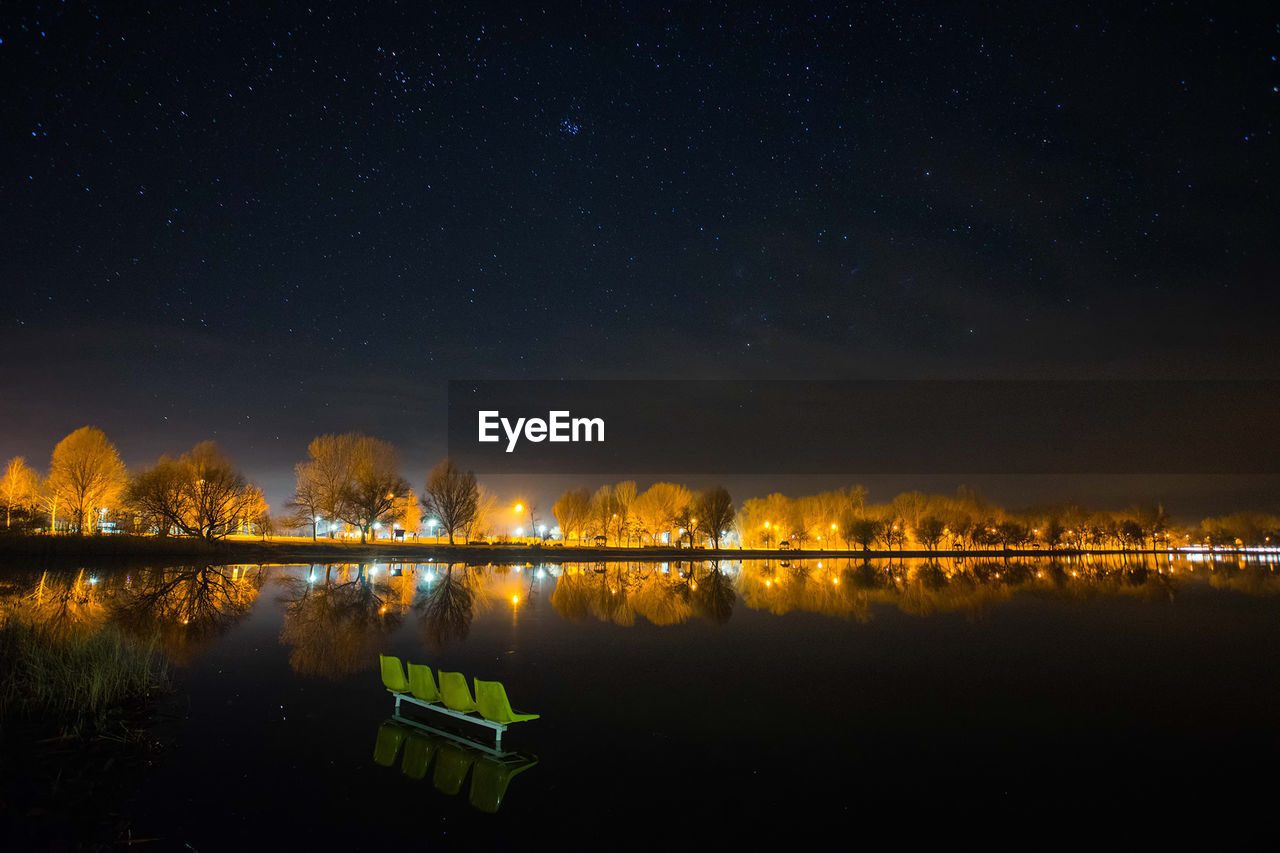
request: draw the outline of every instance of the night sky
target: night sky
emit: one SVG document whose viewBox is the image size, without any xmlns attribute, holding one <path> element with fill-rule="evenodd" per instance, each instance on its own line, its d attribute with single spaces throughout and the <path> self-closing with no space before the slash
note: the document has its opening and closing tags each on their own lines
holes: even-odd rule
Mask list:
<svg viewBox="0 0 1280 853">
<path fill-rule="evenodd" d="M 213 437 L 281 507 L 310 437 L 359 429 L 397 443 L 416 489 L 443 448 L 446 380 L 464 378 L 1277 378 L 1277 198 L 1278 14 L 1274 6 L 1209 3 L 807 4 L 359 4 L 150 4 L 6 2 L 0 11 L 2 286 L 0 459 L 20 454 L 43 469 L 57 440 L 85 423 L 102 427 L 134 469 Z"/>
</svg>

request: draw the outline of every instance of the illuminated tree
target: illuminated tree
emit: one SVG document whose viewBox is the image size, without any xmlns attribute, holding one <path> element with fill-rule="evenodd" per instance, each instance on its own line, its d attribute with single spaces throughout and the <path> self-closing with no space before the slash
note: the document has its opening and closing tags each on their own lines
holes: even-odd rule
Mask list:
<svg viewBox="0 0 1280 853">
<path fill-rule="evenodd" d="M 27 466 L 24 457 L 18 456 L 10 460 L 6 468 L 4 476 L 0 480 L 0 500 L 4 501 L 6 517 L 6 530 L 11 526 L 14 509 L 25 515 L 32 514 L 38 500 L 40 488 L 40 478 L 36 471 Z"/>
<path fill-rule="evenodd" d="M 180 534 L 210 540 L 220 539 L 256 523 L 268 508 L 260 488 L 248 483 L 212 441 L 205 441 L 177 460 L 163 456 L 157 465 L 138 474 L 129 484 L 126 495 L 128 504 L 163 535 L 172 530 Z"/>
<path fill-rule="evenodd" d="M 632 481 L 625 481 L 617 484 L 613 487 L 611 495 L 612 511 L 612 525 L 614 532 L 615 543 L 621 546 L 624 533 L 627 530 L 631 512 L 636 499 L 636 483 Z"/>
<path fill-rule="evenodd" d="M 270 515 L 270 508 L 261 489 L 254 485 L 247 485 L 246 499 L 242 505 L 233 525 L 233 532 L 237 530 L 249 534 L 256 532 L 266 538 L 267 534 L 274 531 L 274 523 Z"/>
<path fill-rule="evenodd" d="M 788 501 L 784 529 L 801 549 L 804 542 L 809 540 L 812 530 L 820 523 L 820 505 L 813 497 L 803 497 Z"/>
<path fill-rule="evenodd" d="M 564 492 L 553 506 L 553 514 L 561 529 L 562 539 L 567 541 L 572 533 L 576 532 L 580 544 L 582 536 L 582 529 L 591 510 L 591 495 L 584 487 Z"/>
<path fill-rule="evenodd" d="M 591 509 L 590 516 L 591 526 L 601 535 L 607 536 L 610 529 L 614 513 L 613 490 L 610 485 L 603 485 L 597 489 L 591 500 Z"/>
<path fill-rule="evenodd" d="M 476 520 L 479 500 L 479 491 L 474 473 L 469 471 L 464 473 L 447 457 L 434 467 L 429 475 L 422 504 L 429 517 L 436 519 L 449 538 L 449 543 L 453 545 L 455 532 L 465 529 Z"/>
<path fill-rule="evenodd" d="M 323 510 L 324 492 L 313 462 L 303 462 L 295 466 L 296 485 L 294 497 L 285 505 L 295 513 L 292 521 L 297 528 L 306 525 L 312 526 L 313 542 L 317 537 L 318 520 Z"/>
<path fill-rule="evenodd" d="M 420 528 L 422 513 L 422 508 L 414 491 L 410 488 L 398 501 L 392 513 L 393 523 L 410 534 L 418 535 Z"/>
<path fill-rule="evenodd" d="M 634 503 L 634 513 L 638 520 L 642 529 L 650 535 L 652 541 L 656 543 L 659 533 L 672 531 L 676 525 L 675 518 L 691 502 L 691 495 L 688 489 L 682 485 L 666 482 L 659 482 L 652 485 L 637 497 Z"/>
<path fill-rule="evenodd" d="M 476 509 L 472 520 L 462 527 L 462 531 L 468 541 L 487 535 L 497 526 L 498 508 L 497 497 L 483 485 L 478 485 L 476 492 Z M 530 505 L 528 510 L 531 516 L 533 509 Z"/>
<path fill-rule="evenodd" d="M 100 508 L 106 508 L 118 499 L 126 484 L 126 474 L 117 452 L 101 430 L 86 426 L 75 431 L 58 443 L 53 452 L 47 484 L 55 506 L 61 506 L 71 517 L 71 527 L 81 534 L 92 527 L 92 518 Z"/>
<path fill-rule="evenodd" d="M 339 437 L 345 445 L 342 452 L 346 457 L 346 468 L 349 473 L 349 481 L 342 487 L 336 507 L 337 516 L 360 530 L 361 541 L 365 542 L 374 525 L 390 518 L 399 501 L 410 489 L 408 482 L 400 476 L 398 455 L 391 443 L 365 436 L 348 435 Z"/>
<path fill-rule="evenodd" d="M 354 433 L 341 435 L 326 434 L 315 438 L 308 446 L 309 460 L 297 468 L 298 482 L 295 500 L 302 501 L 304 493 L 313 506 L 313 519 L 316 515 L 334 522 L 349 515 L 345 502 L 350 493 L 349 489 L 353 481 L 354 448 L 363 436 Z M 332 539 L 334 527 L 331 523 L 328 533 Z"/>
</svg>

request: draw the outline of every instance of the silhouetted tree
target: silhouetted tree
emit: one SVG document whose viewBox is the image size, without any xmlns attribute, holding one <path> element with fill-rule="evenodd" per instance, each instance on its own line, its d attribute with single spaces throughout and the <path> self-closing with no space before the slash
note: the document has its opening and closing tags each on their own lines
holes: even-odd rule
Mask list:
<svg viewBox="0 0 1280 853">
<path fill-rule="evenodd" d="M 946 526 L 942 519 L 931 515 L 920 517 L 915 529 L 916 538 L 931 551 L 936 550 L 938 544 L 942 537 Z"/>
<path fill-rule="evenodd" d="M 162 534 L 172 529 L 181 534 L 211 540 L 220 539 L 259 519 L 268 510 L 261 490 L 248 483 L 211 440 L 199 444 L 189 453 L 176 460 L 163 456 L 154 468 L 145 470 L 130 481 L 126 496 L 127 503 Z"/>
<path fill-rule="evenodd" d="M 723 487 L 718 486 L 700 493 L 696 501 L 695 510 L 698 521 L 708 533 L 712 540 L 716 549 L 720 548 L 721 539 L 732 525 L 735 517 L 735 509 L 728 491 Z"/>
<path fill-rule="evenodd" d="M 429 474 L 422 503 L 428 516 L 437 520 L 448 536 L 450 544 L 454 544 L 454 535 L 456 531 L 467 528 L 477 517 L 479 494 L 474 472 L 462 472 L 448 457 L 434 467 Z"/>
</svg>

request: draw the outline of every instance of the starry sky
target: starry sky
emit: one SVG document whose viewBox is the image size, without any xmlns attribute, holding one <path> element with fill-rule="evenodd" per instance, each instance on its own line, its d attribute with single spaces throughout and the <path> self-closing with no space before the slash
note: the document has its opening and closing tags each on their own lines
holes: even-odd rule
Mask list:
<svg viewBox="0 0 1280 853">
<path fill-rule="evenodd" d="M 0 13 L 1 140 L 0 395 L 0 457 L 22 454 L 41 467 L 59 438 L 87 422 L 104 429 L 133 469 L 212 437 L 281 505 L 308 440 L 317 433 L 361 430 L 396 442 L 415 486 L 443 448 L 446 380 L 464 378 L 1276 378 L 1277 197 L 1278 13 L 1264 4 L 1182 3 L 793 4 L 707 3 L 182 3 L 6 3 Z"/>
</svg>

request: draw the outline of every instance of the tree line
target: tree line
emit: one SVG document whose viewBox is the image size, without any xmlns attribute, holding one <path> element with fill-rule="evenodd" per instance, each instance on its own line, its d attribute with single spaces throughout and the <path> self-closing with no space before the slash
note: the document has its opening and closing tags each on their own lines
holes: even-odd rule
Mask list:
<svg viewBox="0 0 1280 853">
<path fill-rule="evenodd" d="M 234 534 L 270 534 L 278 528 L 334 537 L 340 533 L 377 538 L 383 528 L 442 537 L 451 544 L 492 536 L 501 518 L 496 497 L 470 473 L 445 458 L 428 473 L 420 499 L 402 473 L 398 452 L 391 443 L 357 433 L 318 436 L 307 446 L 307 458 L 295 466 L 295 490 L 282 515 L 272 516 L 260 488 L 249 482 L 213 442 L 202 442 L 178 457 L 161 456 L 155 464 L 130 474 L 104 432 L 86 425 L 56 444 L 45 475 L 28 466 L 23 456 L 10 459 L 0 480 L 5 531 L 50 531 L 80 534 L 114 531 L 215 540 Z M 722 546 L 728 543 L 763 549 L 917 550 L 1058 547 L 1077 549 L 1159 548 L 1193 544 L 1261 546 L 1280 542 L 1280 517 L 1255 511 L 1210 518 L 1193 527 L 1178 526 L 1160 504 L 1136 505 L 1122 511 L 1096 510 L 1076 504 L 1056 504 L 1016 511 L 1003 509 L 964 487 L 951 496 L 905 492 L 884 503 L 871 503 L 861 484 L 798 498 L 777 493 L 749 499 L 738 507 L 721 485 L 698 492 L 678 483 L 657 482 L 640 491 L 634 479 L 590 489 L 581 487 L 565 491 L 551 508 L 558 530 L 539 523 L 536 506 L 519 506 L 520 518 L 539 539 L 555 538 L 567 544 Z"/>
</svg>

